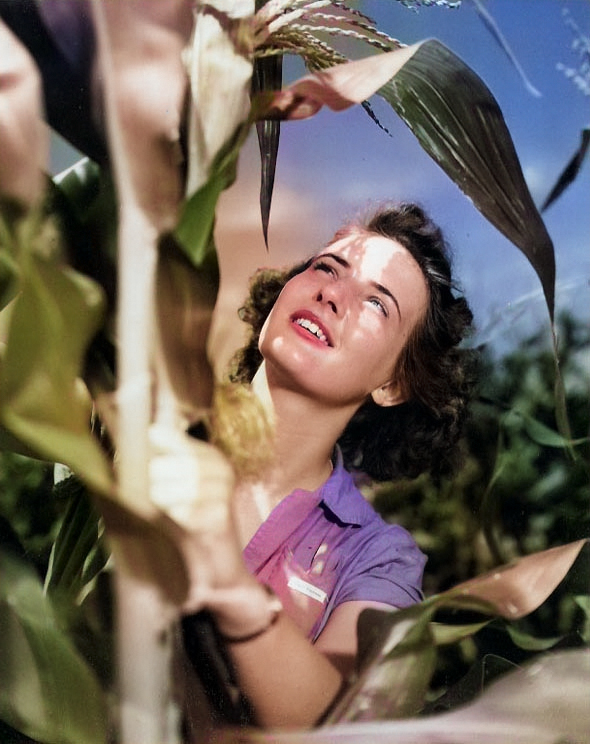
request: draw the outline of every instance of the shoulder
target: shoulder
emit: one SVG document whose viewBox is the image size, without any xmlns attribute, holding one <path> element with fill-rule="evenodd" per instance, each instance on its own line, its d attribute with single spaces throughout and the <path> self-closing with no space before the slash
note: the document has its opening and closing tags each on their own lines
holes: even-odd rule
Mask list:
<svg viewBox="0 0 590 744">
<path fill-rule="evenodd" d="M 347 530 L 345 565 L 345 573 L 349 576 L 378 576 L 386 580 L 393 577 L 397 584 L 406 582 L 414 588 L 409 592 L 417 600 L 420 595 L 419 589 L 426 558 L 409 532 L 399 525 L 386 523 L 364 497 L 355 483 L 352 475 L 342 468 L 335 472 L 336 476 L 332 481 L 332 487 L 323 490 L 322 503 L 341 524 L 353 528 Z M 369 599 L 381 599 L 375 597 Z"/>
<path fill-rule="evenodd" d="M 321 493 L 321 503 L 334 517 L 344 525 L 352 525 L 362 529 L 356 531 L 399 546 L 417 547 L 413 538 L 403 527 L 385 522 L 361 492 L 352 474 L 346 470 L 340 462 L 336 467 L 331 478 L 325 484 Z"/>
</svg>

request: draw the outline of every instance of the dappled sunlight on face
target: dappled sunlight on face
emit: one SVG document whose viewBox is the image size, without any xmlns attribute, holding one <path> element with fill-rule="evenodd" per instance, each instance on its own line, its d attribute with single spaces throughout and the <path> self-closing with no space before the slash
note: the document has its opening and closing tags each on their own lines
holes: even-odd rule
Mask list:
<svg viewBox="0 0 590 744">
<path fill-rule="evenodd" d="M 397 359 L 415 325 L 423 316 L 428 302 L 428 289 L 420 268 L 406 249 L 394 240 L 356 229 L 340 235 L 312 260 L 310 267 L 290 280 L 284 288 L 268 318 L 260 338 L 260 349 L 277 381 L 334 404 L 359 405 L 376 389 L 391 382 Z"/>
</svg>

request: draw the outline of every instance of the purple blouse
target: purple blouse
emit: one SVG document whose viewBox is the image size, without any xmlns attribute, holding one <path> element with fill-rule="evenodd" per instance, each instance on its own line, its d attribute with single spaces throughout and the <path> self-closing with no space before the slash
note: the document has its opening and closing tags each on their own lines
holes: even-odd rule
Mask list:
<svg viewBox="0 0 590 744">
<path fill-rule="evenodd" d="M 280 502 L 261 525 L 244 550 L 244 556 L 248 569 L 264 583 L 272 587 L 282 601 L 286 612 L 314 642 L 323 629 L 332 611 L 343 602 L 357 600 L 382 602 L 401 609 L 420 600 L 422 575 L 426 559 L 408 532 L 400 526 L 387 524 L 364 498 L 343 466 L 341 454 L 338 452 L 338 461 L 329 479 L 315 492 L 296 490 Z"/>
</svg>

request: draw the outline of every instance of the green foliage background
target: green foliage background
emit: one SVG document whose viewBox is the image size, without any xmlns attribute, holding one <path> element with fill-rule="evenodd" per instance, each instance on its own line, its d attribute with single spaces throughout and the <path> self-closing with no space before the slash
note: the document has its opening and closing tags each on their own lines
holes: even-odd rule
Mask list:
<svg viewBox="0 0 590 744">
<path fill-rule="evenodd" d="M 424 583 L 425 595 L 437 594 L 511 559 L 590 536 L 590 450 L 588 441 L 590 329 L 581 321 L 564 313 L 559 319 L 558 332 L 562 373 L 573 440 L 580 443 L 572 449 L 565 447 L 556 429 L 553 388 L 555 379 L 554 359 L 548 331 L 541 328 L 526 338 L 518 347 L 499 357 L 492 349 L 482 349 L 479 394 L 474 402 L 463 442 L 463 465 L 453 478 L 437 483 L 425 475 L 411 481 L 378 485 L 371 495 L 375 507 L 389 521 L 401 523 L 411 532 L 428 558 Z M 508 627 L 498 623 L 442 653 L 431 688 L 431 698 L 458 702 L 449 691 L 471 668 L 471 690 L 468 677 L 457 694 L 463 702 L 481 685 L 546 647 L 582 645 L 590 641 L 587 597 L 590 580 L 588 556 L 584 553 L 560 587 L 536 612 Z"/>
</svg>

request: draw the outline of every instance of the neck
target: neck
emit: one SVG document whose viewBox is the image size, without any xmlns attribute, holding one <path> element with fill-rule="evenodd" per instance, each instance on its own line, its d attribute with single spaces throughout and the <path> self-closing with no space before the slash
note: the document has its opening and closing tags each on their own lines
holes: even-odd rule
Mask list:
<svg viewBox="0 0 590 744">
<path fill-rule="evenodd" d="M 246 545 L 260 525 L 280 501 L 296 489 L 315 491 L 329 478 L 332 468 L 331 457 L 336 443 L 354 410 L 330 409 L 304 395 L 270 381 L 264 362 L 252 382 L 252 389 L 261 402 L 274 426 L 274 452 L 270 463 L 255 482 L 244 482 L 236 489 L 233 505 L 237 528 L 242 545 Z"/>
<path fill-rule="evenodd" d="M 274 384 L 264 362 L 253 380 L 252 387 L 273 421 L 275 452 L 273 460 L 261 479 L 274 505 L 296 488 L 315 491 L 329 476 L 332 470 L 331 457 L 336 443 L 353 412 L 329 408 L 299 392 Z"/>
</svg>

